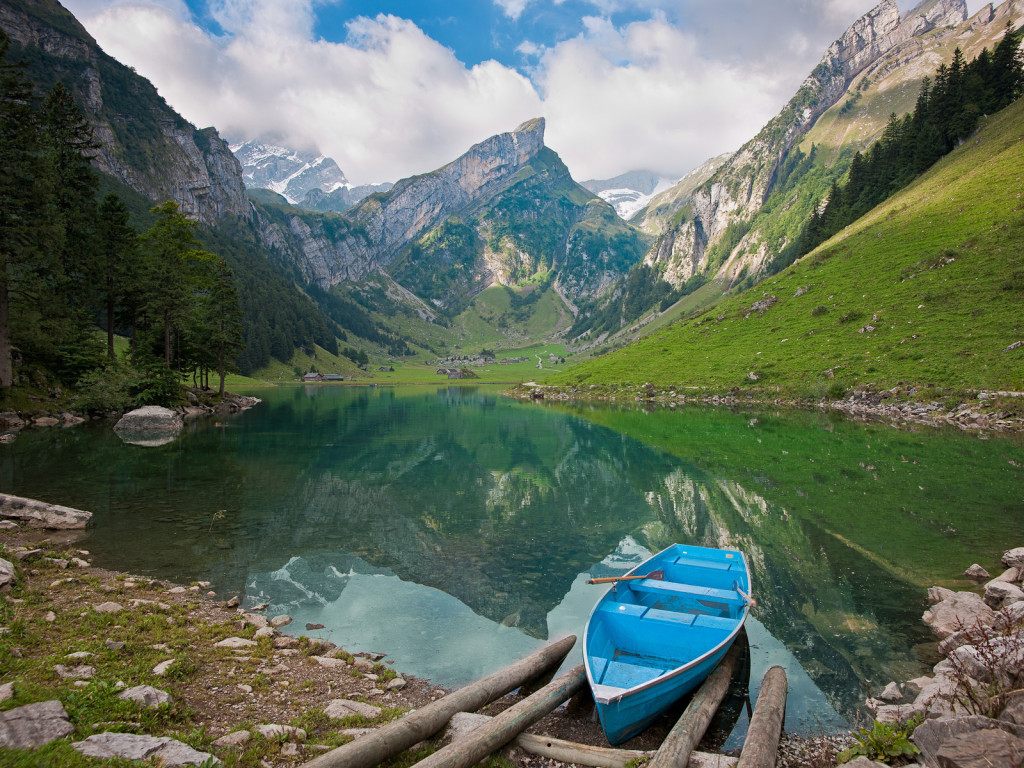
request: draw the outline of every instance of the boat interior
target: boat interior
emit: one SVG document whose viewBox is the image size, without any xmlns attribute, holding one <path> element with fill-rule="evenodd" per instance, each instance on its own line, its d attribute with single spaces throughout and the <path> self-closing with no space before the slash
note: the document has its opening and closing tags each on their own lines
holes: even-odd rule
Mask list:
<svg viewBox="0 0 1024 768">
<path fill-rule="evenodd" d="M 749 589 L 744 563 L 740 559 L 716 560 L 696 559 L 681 555 L 651 565 L 664 573 L 665 577 L 619 582 L 597 608 L 601 614 L 589 637 L 588 650 L 592 679 L 595 683 L 618 688 L 631 688 L 654 679 L 700 656 L 726 639 L 743 615 L 746 599 L 744 595 Z"/>
</svg>

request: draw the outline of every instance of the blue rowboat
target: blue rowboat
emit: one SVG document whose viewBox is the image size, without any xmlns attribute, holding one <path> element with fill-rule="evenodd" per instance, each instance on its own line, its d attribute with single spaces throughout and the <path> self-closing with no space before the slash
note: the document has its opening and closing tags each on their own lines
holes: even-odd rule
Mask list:
<svg viewBox="0 0 1024 768">
<path fill-rule="evenodd" d="M 610 744 L 618 744 L 641 732 L 675 702 L 698 686 L 720 662 L 739 633 L 751 607 L 749 572 L 743 552 L 674 544 L 620 578 L 594 579 L 590 583 L 615 582 L 593 608 L 584 631 L 584 664 L 604 732 Z"/>
</svg>

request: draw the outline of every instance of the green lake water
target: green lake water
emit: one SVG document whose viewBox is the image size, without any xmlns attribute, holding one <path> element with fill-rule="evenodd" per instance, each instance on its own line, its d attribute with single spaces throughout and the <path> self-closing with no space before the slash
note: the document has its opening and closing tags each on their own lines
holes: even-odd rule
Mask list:
<svg viewBox="0 0 1024 768">
<path fill-rule="evenodd" d="M 97 565 L 179 582 L 210 581 L 221 599 L 238 594 L 247 606 L 269 601 L 268 616 L 287 612 L 295 621 L 286 629 L 301 634 L 306 623 L 324 624 L 317 634 L 351 651 L 382 651 L 397 670 L 453 687 L 479 677 L 568 632 L 579 635 L 602 587 L 587 586 L 586 578 L 621 573 L 671 542 L 738 547 L 748 555 L 757 605 L 748 623 L 751 699 L 766 668 L 782 663 L 790 677 L 786 729 L 807 734 L 838 729 L 867 720 L 862 705 L 867 692 L 925 673 L 936 660 L 934 643 L 921 619 L 929 585 L 970 586 L 957 575 L 975 561 L 995 572 L 1002 551 L 1024 544 L 1024 452 L 1020 440 L 974 436 L 951 430 L 902 430 L 813 413 L 522 404 L 484 387 L 289 387 L 258 391 L 264 402 L 246 413 L 193 422 L 174 442 L 156 448 L 123 444 L 106 421 L 64 429 L 27 430 L 0 448 L 0 491 L 93 511 L 95 525 L 78 541 Z M 746 715 L 740 711 L 731 741 L 741 737 Z M 566 665 L 579 660 L 579 643 Z"/>
</svg>

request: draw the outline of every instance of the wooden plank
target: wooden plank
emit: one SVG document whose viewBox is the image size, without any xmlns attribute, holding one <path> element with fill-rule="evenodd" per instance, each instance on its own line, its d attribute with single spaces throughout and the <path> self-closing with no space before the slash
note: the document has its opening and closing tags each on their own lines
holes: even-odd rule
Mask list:
<svg viewBox="0 0 1024 768">
<path fill-rule="evenodd" d="M 739 761 L 738 768 L 774 768 L 784 720 L 788 686 L 786 672 L 782 667 L 773 666 L 766 672 L 761 685 Z"/>
<path fill-rule="evenodd" d="M 669 733 L 651 762 L 648 768 L 686 768 L 697 744 L 703 736 L 715 713 L 727 694 L 734 670 L 744 650 L 745 643 L 738 636 L 720 664 L 714 669 L 694 695 L 680 718 Z"/>
<path fill-rule="evenodd" d="M 576 636 L 570 635 L 540 649 L 529 656 L 493 674 L 443 697 L 397 720 L 380 727 L 305 764 L 303 768 L 370 768 L 439 732 L 456 712 L 476 710 L 495 700 L 551 667 L 557 667 L 575 644 Z"/>
<path fill-rule="evenodd" d="M 488 723 L 477 728 L 464 738 L 445 747 L 416 764 L 417 768 L 469 768 L 513 740 L 524 730 L 550 712 L 586 685 L 586 676 L 583 664 L 577 666 L 542 689 L 497 715 Z"/>
</svg>

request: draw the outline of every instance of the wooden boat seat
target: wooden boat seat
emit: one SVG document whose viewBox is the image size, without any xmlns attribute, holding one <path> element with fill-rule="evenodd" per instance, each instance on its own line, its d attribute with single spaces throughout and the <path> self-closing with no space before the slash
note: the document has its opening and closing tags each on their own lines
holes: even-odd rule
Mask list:
<svg viewBox="0 0 1024 768">
<path fill-rule="evenodd" d="M 646 579 L 629 583 L 634 591 L 658 594 L 683 595 L 690 595 L 705 599 L 728 604 L 736 604 L 741 605 L 745 602 L 743 598 L 735 589 L 720 589 L 709 587 L 703 587 L 652 579 Z"/>
</svg>

